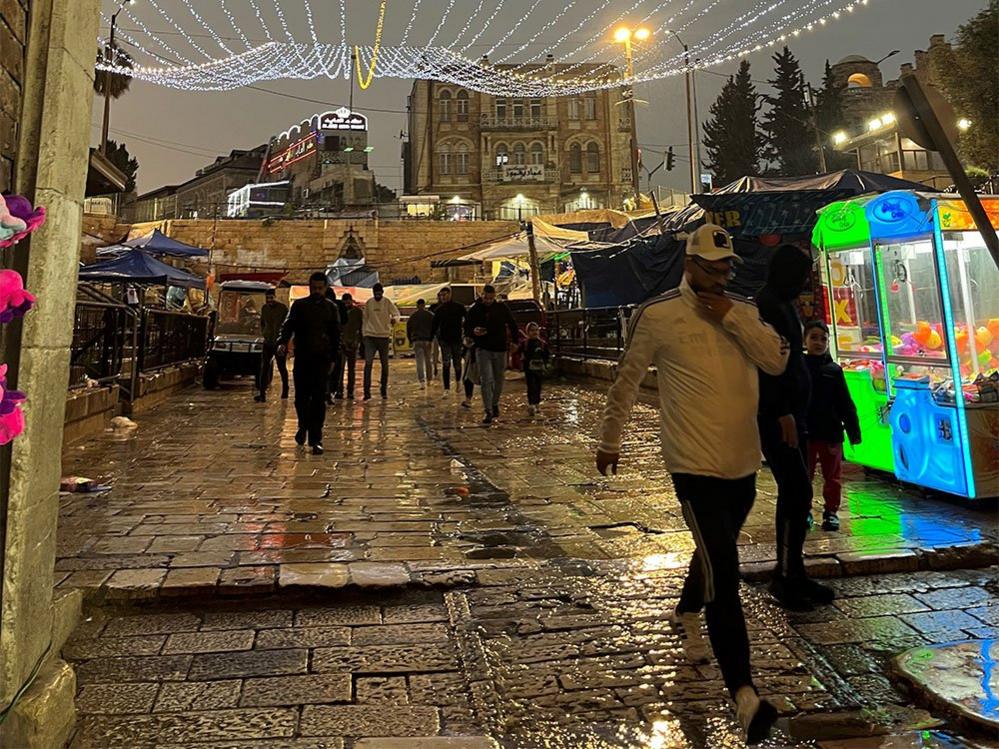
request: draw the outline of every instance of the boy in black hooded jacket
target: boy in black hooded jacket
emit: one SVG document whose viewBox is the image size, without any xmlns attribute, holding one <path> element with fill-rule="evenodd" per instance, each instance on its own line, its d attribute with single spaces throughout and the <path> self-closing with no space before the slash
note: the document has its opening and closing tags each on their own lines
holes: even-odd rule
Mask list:
<svg viewBox="0 0 999 749">
<path fill-rule="evenodd" d="M 838 531 L 840 526 L 838 512 L 841 502 L 844 429 L 852 445 L 861 443 L 861 432 L 856 408 L 851 398 L 841 367 L 833 361 L 828 352 L 829 331 L 826 323 L 815 319 L 806 324 L 804 333 L 805 361 L 812 382 L 812 394 L 807 417 L 808 441 L 808 466 L 810 478 L 814 478 L 816 465 L 821 464 L 824 484 L 823 489 L 824 507 L 822 529 L 828 531 Z"/>
</svg>

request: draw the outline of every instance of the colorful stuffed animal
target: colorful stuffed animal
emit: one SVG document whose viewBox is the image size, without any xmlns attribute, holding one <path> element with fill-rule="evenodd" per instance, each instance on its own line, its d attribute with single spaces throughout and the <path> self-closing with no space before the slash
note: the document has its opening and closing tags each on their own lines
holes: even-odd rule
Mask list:
<svg viewBox="0 0 999 749">
<path fill-rule="evenodd" d="M 920 347 L 925 348 L 927 347 L 933 330 L 929 323 L 925 321 L 919 321 L 917 324 L 916 329 L 912 334 L 915 341 Z"/>
<path fill-rule="evenodd" d="M 23 280 L 18 272 L 11 270 L 0 270 L 0 323 L 7 323 L 16 318 L 22 317 L 36 302 L 36 297 L 24 289 Z"/>
<path fill-rule="evenodd" d="M 981 326 L 976 330 L 975 337 L 979 350 L 988 348 L 992 342 L 995 336 L 986 326 Z"/>
<path fill-rule="evenodd" d="M 3 197 L 3 203 L 0 207 L 0 248 L 12 246 L 39 227 L 45 222 L 46 214 L 44 207 L 33 208 L 29 200 L 19 195 L 9 195 Z"/>
<path fill-rule="evenodd" d="M 20 405 L 26 398 L 23 392 L 7 389 L 6 373 L 8 368 L 4 363 L 0 368 L 0 409 L 0 444 L 7 444 L 24 431 L 25 424 L 23 412 L 21 410 Z"/>
</svg>

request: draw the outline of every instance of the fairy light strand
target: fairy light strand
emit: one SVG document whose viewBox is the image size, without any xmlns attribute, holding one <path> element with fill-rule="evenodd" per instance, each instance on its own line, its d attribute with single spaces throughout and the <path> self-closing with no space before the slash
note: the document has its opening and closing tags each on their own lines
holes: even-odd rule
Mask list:
<svg viewBox="0 0 999 749">
<path fill-rule="evenodd" d="M 499 0 L 491 15 L 488 17 L 482 27 L 462 49 L 462 53 L 467 53 L 469 49 L 473 47 L 490 26 L 493 21 L 497 16 L 503 7 L 505 0 Z"/>
</svg>

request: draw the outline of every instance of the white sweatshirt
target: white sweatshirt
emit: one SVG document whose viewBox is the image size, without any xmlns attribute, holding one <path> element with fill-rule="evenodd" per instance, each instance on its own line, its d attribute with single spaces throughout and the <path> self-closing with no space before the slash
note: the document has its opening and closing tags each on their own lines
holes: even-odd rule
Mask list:
<svg viewBox="0 0 999 749">
<path fill-rule="evenodd" d="M 392 301 L 384 297 L 380 300 L 370 298 L 363 307 L 363 318 L 362 335 L 367 337 L 386 338 L 391 338 L 393 325 L 400 319 L 400 314 L 398 309 Z"/>
<path fill-rule="evenodd" d="M 696 310 L 697 296 L 684 278 L 679 288 L 646 302 L 633 316 L 626 348 L 614 383 L 610 389 L 600 437 L 600 450 L 619 453 L 623 428 L 649 366 L 656 365 L 660 404 L 662 450 L 668 471 L 729 479 L 746 477 L 758 470 L 761 464 L 761 449 L 756 419 L 758 403 L 758 369 L 772 375 L 783 373 L 788 357 L 788 344 L 760 318 L 755 305 L 747 299 L 730 294 L 726 295 L 735 303 L 720 325 L 705 318 Z"/>
</svg>

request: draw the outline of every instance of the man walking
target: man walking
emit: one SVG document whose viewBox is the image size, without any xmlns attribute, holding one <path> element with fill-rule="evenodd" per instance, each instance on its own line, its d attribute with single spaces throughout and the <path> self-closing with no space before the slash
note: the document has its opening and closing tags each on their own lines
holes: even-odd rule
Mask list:
<svg viewBox="0 0 999 749">
<path fill-rule="evenodd" d="M 790 356 L 786 370 L 777 376 L 760 373 L 760 401 L 758 422 L 763 454 L 778 486 L 776 517 L 777 564 L 771 584 L 771 592 L 781 605 L 792 610 L 811 610 L 813 603 L 831 603 L 834 597 L 833 589 L 806 577 L 802 549 L 808 529 L 812 498 L 812 487 L 807 466 L 807 415 L 811 391 L 810 377 L 804 358 L 801 322 L 794 304 L 807 282 L 812 266 L 812 260 L 808 253 L 792 245 L 782 245 L 775 251 L 769 268 L 768 281 L 758 296 L 760 315 L 790 343 Z"/>
<path fill-rule="evenodd" d="M 755 500 L 755 478 L 760 465 L 760 442 L 756 427 L 759 368 L 775 376 L 784 370 L 788 347 L 748 300 L 724 293 L 737 259 L 729 234 L 719 226 L 705 224 L 687 240 L 685 274 L 679 288 L 648 301 L 633 315 L 626 349 L 616 379 L 609 392 L 596 459 L 598 470 L 605 475 L 609 467 L 617 473 L 623 428 L 650 365 L 657 366 L 663 455 L 696 547 L 679 602 L 670 621 L 680 631 L 688 659 L 703 660 L 708 654 L 700 634 L 699 611 L 705 609 L 710 641 L 748 743 L 755 744 L 766 738 L 776 717 L 776 709 L 758 696 L 751 677 L 749 641 L 739 593 L 738 534 Z"/>
<path fill-rule="evenodd" d="M 372 287 L 373 296 L 365 305 L 363 312 L 363 323 L 362 327 L 365 359 L 364 378 L 364 400 L 371 400 L 371 385 L 373 362 L 376 352 L 380 358 L 381 372 L 380 390 L 382 399 L 387 398 L 387 389 L 389 374 L 389 348 L 393 327 L 400 318 L 399 310 L 391 300 L 384 298 L 384 288 L 379 282 Z"/>
<path fill-rule="evenodd" d="M 445 397 L 450 394 L 451 372 L 453 364 L 456 387 L 462 382 L 463 332 L 463 325 L 466 315 L 465 306 L 452 300 L 451 288 L 443 288 L 439 294 L 439 303 L 434 313 L 432 334 L 437 341 L 441 350 L 443 383 Z"/>
<path fill-rule="evenodd" d="M 354 304 L 352 295 L 345 293 L 341 299 L 346 311 L 345 318 L 345 323 L 342 329 L 340 352 L 340 365 L 337 370 L 337 375 L 335 383 L 335 399 L 342 400 L 344 396 L 344 389 L 343 376 L 346 369 L 347 381 L 346 393 L 348 399 L 353 400 L 355 392 L 356 370 L 356 365 L 361 338 L 363 321 L 363 314 L 361 308 Z"/>
<path fill-rule="evenodd" d="M 500 414 L 499 404 L 502 393 L 509 352 L 518 344 L 519 330 L 507 304 L 497 301 L 495 287 L 486 285 L 480 298 L 469 310 L 465 324 L 466 332 L 474 340 L 484 409 L 483 424 L 490 425 Z"/>
<path fill-rule="evenodd" d="M 327 282 L 326 275 L 318 271 L 309 278 L 310 295 L 294 302 L 280 332 L 278 353 L 283 356 L 291 339 L 295 340 L 295 363 L 293 373 L 295 388 L 295 405 L 298 418 L 298 429 L 294 438 L 299 445 L 304 445 L 307 439 L 314 455 L 323 454 L 322 434 L 326 410 L 326 397 L 328 381 L 340 341 L 339 312 L 335 304 L 326 298 Z"/>
<path fill-rule="evenodd" d="M 425 300 L 420 298 L 417 302 L 417 309 L 407 321 L 407 335 L 413 347 L 416 360 L 417 375 L 421 390 L 426 389 L 428 376 L 432 376 L 433 364 L 431 356 L 431 346 L 433 335 L 433 316 L 426 308 Z"/>
<path fill-rule="evenodd" d="M 278 340 L 282 326 L 288 314 L 288 306 L 276 301 L 275 290 L 271 288 L 265 292 L 265 304 L 261 307 L 260 320 L 261 332 L 263 339 L 263 344 L 261 356 L 261 365 L 258 381 L 258 393 L 253 400 L 263 403 L 266 399 L 266 392 L 270 384 L 273 374 L 273 365 L 272 361 L 276 359 L 277 366 L 282 382 L 281 399 L 287 399 L 289 394 L 288 375 L 285 355 L 278 355 Z"/>
</svg>

